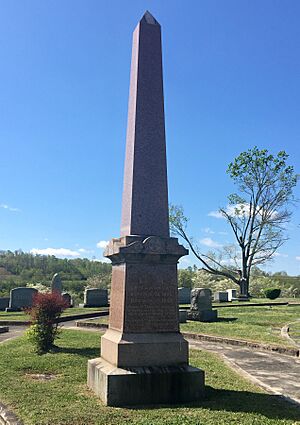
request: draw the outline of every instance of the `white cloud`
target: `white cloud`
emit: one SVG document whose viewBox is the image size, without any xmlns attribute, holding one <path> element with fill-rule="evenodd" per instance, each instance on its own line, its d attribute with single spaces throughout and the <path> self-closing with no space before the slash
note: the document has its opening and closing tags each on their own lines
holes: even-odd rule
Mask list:
<svg viewBox="0 0 300 425">
<path fill-rule="evenodd" d="M 221 219 L 225 217 L 218 211 L 212 211 L 208 213 L 208 216 Z"/>
<path fill-rule="evenodd" d="M 248 217 L 250 212 L 250 204 L 248 203 L 239 203 L 241 204 L 227 205 L 225 209 L 224 209 L 227 214 L 232 217 L 236 216 L 241 217 Z M 209 216 L 220 219 L 225 219 L 226 217 L 219 211 L 212 211 L 208 213 L 208 217 Z M 278 213 L 277 211 L 273 211 L 271 214 L 271 218 L 275 218 L 276 217 Z M 261 214 L 263 210 L 262 209 L 259 213 Z"/>
<path fill-rule="evenodd" d="M 204 238 L 200 240 L 200 243 L 206 246 L 213 248 L 221 248 L 222 246 L 221 244 L 215 241 L 210 238 Z"/>
<path fill-rule="evenodd" d="M 95 262 L 110 263 L 112 262 L 108 259 L 109 258 L 104 257 L 99 259 L 97 258 L 92 258 L 91 261 Z"/>
<path fill-rule="evenodd" d="M 86 254 L 90 254 L 94 253 L 94 250 L 87 249 L 83 248 L 80 248 L 79 247 L 78 252 Z"/>
<path fill-rule="evenodd" d="M 19 212 L 22 211 L 18 208 L 12 207 L 6 204 L 0 204 L 0 208 L 5 209 L 9 211 L 15 212 Z"/>
<path fill-rule="evenodd" d="M 280 252 L 276 252 L 272 255 L 275 257 L 279 257 L 286 258 L 288 257 L 288 254 L 278 253 Z"/>
<path fill-rule="evenodd" d="M 300 261 L 300 256 L 296 256 L 296 260 Z"/>
<path fill-rule="evenodd" d="M 224 235 L 228 235 L 228 233 L 224 231 L 215 231 L 210 228 L 210 227 L 206 227 L 201 229 L 202 231 L 203 232 L 209 234 L 215 234 Z M 214 211 L 213 211 L 207 215 L 214 214 L 216 214 L 211 216 L 215 216 L 217 215 L 218 217 L 216 218 L 220 218 L 219 217 L 218 212 Z"/>
<path fill-rule="evenodd" d="M 108 246 L 109 241 L 102 240 L 97 243 L 97 247 L 102 249 L 106 248 L 107 244 Z"/>
<path fill-rule="evenodd" d="M 249 204 L 238 204 L 234 205 L 228 205 L 225 209 L 226 213 L 230 216 L 236 216 L 234 215 L 241 216 L 246 215 L 246 217 L 249 213 Z M 219 211 L 212 211 L 208 213 L 208 216 L 214 217 L 220 219 L 225 219 L 224 215 Z"/>
<path fill-rule="evenodd" d="M 69 257 L 78 257 L 80 256 L 80 252 L 79 251 L 75 251 L 65 248 L 52 248 L 38 249 L 34 248 L 29 252 L 35 255 L 37 254 L 42 255 L 53 255 L 59 257 L 64 257 L 62 258 Z"/>
<path fill-rule="evenodd" d="M 211 228 L 207 227 L 203 228 L 202 230 L 204 233 L 213 234 L 215 233 Z"/>
</svg>

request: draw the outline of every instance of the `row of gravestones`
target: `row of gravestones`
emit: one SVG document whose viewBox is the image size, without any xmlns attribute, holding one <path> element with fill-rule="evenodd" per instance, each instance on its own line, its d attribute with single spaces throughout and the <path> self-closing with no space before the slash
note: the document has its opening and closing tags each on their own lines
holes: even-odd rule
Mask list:
<svg viewBox="0 0 300 425">
<path fill-rule="evenodd" d="M 214 293 L 214 301 L 219 302 L 230 302 L 238 299 L 237 294 L 237 290 L 235 289 L 227 289 L 226 291 L 218 292 Z M 191 302 L 191 289 L 183 287 L 179 288 L 178 289 L 178 303 L 181 304 L 190 304 Z"/>
<path fill-rule="evenodd" d="M 19 287 L 11 290 L 10 297 L 4 297 L 0 298 L 0 311 L 4 310 L 8 312 L 19 311 L 25 308 L 30 308 L 32 305 L 34 296 L 38 291 L 34 288 L 23 287 Z M 83 307 L 100 307 L 108 305 L 108 294 L 107 290 L 103 289 L 93 288 L 89 288 L 85 290 L 84 297 L 84 302 Z M 52 293 L 55 292 L 61 294 L 66 303 L 68 307 L 73 307 L 73 302 L 70 293 L 62 293 L 62 282 L 58 273 L 57 273 L 52 277 L 51 287 Z"/>
</svg>

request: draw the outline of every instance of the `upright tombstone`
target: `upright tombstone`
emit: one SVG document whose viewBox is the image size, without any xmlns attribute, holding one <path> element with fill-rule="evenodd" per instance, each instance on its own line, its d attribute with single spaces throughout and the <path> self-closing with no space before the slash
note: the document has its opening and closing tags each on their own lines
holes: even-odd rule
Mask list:
<svg viewBox="0 0 300 425">
<path fill-rule="evenodd" d="M 181 304 L 190 304 L 191 300 L 191 289 L 184 287 L 179 287 L 178 290 L 178 303 Z"/>
<path fill-rule="evenodd" d="M 217 320 L 217 310 L 212 310 L 212 294 L 210 289 L 206 288 L 194 288 L 191 292 L 191 305 L 190 310 L 187 315 L 189 320 L 199 321 L 204 322 L 211 322 Z"/>
<path fill-rule="evenodd" d="M 228 294 L 228 301 L 231 301 L 229 302 L 236 300 L 237 300 L 237 290 L 235 289 L 227 289 L 226 291 Z"/>
<path fill-rule="evenodd" d="M 150 13 L 146 12 L 134 31 L 133 40 L 126 152 L 122 209 L 121 238 L 112 239 L 107 248 L 105 254 L 112 262 L 112 274 L 110 306 L 109 328 L 101 340 L 101 357 L 88 361 L 88 384 L 106 405 L 115 406 L 145 404 L 186 402 L 199 399 L 203 395 L 204 387 L 204 371 L 188 365 L 188 344 L 179 331 L 177 281 L 177 264 L 180 257 L 189 253 L 184 247 L 178 244 L 178 239 L 169 237 L 168 200 L 162 71 L 161 40 L 161 29 L 159 24 Z"/>
<path fill-rule="evenodd" d="M 62 282 L 59 274 L 57 273 L 56 272 L 53 276 L 51 283 L 51 290 L 53 294 L 55 292 L 61 294 L 62 292 Z"/>
<path fill-rule="evenodd" d="M 10 299 L 9 297 L 1 297 L 0 300 L 0 312 L 1 310 L 3 311 L 7 308 L 9 307 L 9 303 Z"/>
<path fill-rule="evenodd" d="M 95 288 L 87 288 L 84 293 L 84 302 L 83 307 L 87 308 L 92 307 L 98 307 L 107 306 L 108 304 L 108 293 L 107 289 Z"/>
<path fill-rule="evenodd" d="M 35 288 L 22 287 L 18 287 L 11 290 L 10 295 L 9 307 L 5 310 L 9 312 L 14 311 L 19 311 L 25 308 L 27 308 L 31 307 L 33 303 L 33 299 L 34 295 L 38 292 Z"/>
<path fill-rule="evenodd" d="M 219 302 L 228 302 L 228 293 L 224 291 L 218 291 L 220 292 L 215 292 L 214 295 L 214 301 Z"/>
<path fill-rule="evenodd" d="M 71 295 L 68 293 L 61 293 L 62 297 L 66 304 L 67 308 L 69 308 L 73 307 L 73 301 Z"/>
</svg>

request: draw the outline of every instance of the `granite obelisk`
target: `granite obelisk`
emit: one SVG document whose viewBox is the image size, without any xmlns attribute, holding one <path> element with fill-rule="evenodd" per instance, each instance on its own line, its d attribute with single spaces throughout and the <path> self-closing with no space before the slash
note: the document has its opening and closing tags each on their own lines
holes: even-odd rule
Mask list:
<svg viewBox="0 0 300 425">
<path fill-rule="evenodd" d="M 163 88 L 161 38 L 161 26 L 150 13 L 146 12 L 134 31 L 133 38 L 126 150 L 122 212 L 121 237 L 117 239 L 112 239 L 107 248 L 105 254 L 112 262 L 112 276 L 110 306 L 109 328 L 101 340 L 101 357 L 88 361 L 88 386 L 93 389 L 105 404 L 112 406 L 164 403 L 172 403 L 196 400 L 202 396 L 204 388 L 204 372 L 188 365 L 188 344 L 179 331 L 179 316 L 177 298 L 177 265 L 179 258 L 189 253 L 176 239 L 169 236 L 168 199 Z"/>
</svg>

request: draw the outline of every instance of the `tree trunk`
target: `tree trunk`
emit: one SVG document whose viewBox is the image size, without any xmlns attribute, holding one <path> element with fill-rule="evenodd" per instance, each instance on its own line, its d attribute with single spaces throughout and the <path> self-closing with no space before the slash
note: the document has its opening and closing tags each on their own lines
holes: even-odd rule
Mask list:
<svg viewBox="0 0 300 425">
<path fill-rule="evenodd" d="M 240 290 L 240 298 L 245 299 L 249 299 L 249 293 L 248 291 L 249 287 L 248 282 L 246 278 L 241 278 L 239 282 Z"/>
</svg>

